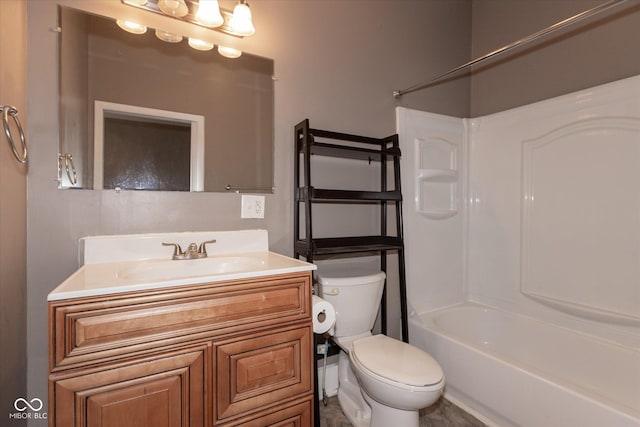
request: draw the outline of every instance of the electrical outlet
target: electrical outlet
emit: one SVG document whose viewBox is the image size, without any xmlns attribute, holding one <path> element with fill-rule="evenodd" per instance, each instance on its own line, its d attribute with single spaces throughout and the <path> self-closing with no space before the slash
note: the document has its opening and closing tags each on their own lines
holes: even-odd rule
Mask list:
<svg viewBox="0 0 640 427">
<path fill-rule="evenodd" d="M 265 205 L 265 196 L 247 195 L 242 195 L 241 208 L 241 218 L 255 218 L 264 219 Z"/>
</svg>

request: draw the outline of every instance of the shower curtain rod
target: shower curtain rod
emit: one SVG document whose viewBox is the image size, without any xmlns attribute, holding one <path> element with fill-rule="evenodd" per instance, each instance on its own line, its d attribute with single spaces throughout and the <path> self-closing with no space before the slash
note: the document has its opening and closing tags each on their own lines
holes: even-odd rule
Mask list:
<svg viewBox="0 0 640 427">
<path fill-rule="evenodd" d="M 519 47 L 546 36 L 562 28 L 626 2 L 628 0 L 612 0 L 556 23 L 537 32 L 527 36 L 459 66 L 452 69 L 430 80 L 412 86 L 402 90 L 394 90 L 392 95 L 396 98 L 406 94 L 420 90 L 430 86 L 458 72 L 475 65 Z"/>
</svg>

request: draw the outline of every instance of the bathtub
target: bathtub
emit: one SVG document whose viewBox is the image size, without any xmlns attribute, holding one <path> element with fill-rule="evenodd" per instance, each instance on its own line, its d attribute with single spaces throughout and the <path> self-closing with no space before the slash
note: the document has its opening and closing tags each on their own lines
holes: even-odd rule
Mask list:
<svg viewBox="0 0 640 427">
<path fill-rule="evenodd" d="M 520 315 L 472 303 L 458 305 L 411 316 L 409 323 L 409 342 L 429 353 L 442 365 L 446 379 L 445 397 L 490 425 L 536 427 L 640 427 L 640 350 L 617 345 Z"/>
</svg>

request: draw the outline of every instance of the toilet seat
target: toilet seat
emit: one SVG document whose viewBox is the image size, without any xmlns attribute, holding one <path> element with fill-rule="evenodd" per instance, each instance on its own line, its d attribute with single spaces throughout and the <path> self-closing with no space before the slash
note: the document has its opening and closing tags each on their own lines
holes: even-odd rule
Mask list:
<svg viewBox="0 0 640 427">
<path fill-rule="evenodd" d="M 367 373 L 388 384 L 398 386 L 402 384 L 411 387 L 431 387 L 435 385 L 441 385 L 444 381 L 444 374 L 438 363 L 427 353 L 411 345 L 384 335 L 374 335 L 355 340 L 350 353 L 351 360 Z"/>
</svg>

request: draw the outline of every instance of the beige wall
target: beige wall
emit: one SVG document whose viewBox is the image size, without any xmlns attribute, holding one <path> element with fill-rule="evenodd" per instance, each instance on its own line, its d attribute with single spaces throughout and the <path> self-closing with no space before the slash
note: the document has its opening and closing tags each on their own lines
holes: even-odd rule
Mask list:
<svg viewBox="0 0 640 427">
<path fill-rule="evenodd" d="M 9 414 L 17 412 L 12 406 L 17 398 L 27 398 L 27 321 L 26 240 L 26 185 L 27 167 L 16 161 L 2 131 L 0 135 L 0 348 L 0 424 L 16 426 L 26 425 L 24 420 L 9 419 Z M 27 124 L 26 115 L 26 25 L 27 21 L 25 4 L 19 0 L 0 1 L 0 105 L 12 105 L 17 108 L 19 120 L 26 129 Z M 19 145 L 19 136 L 11 123 L 14 138 Z"/>
<path fill-rule="evenodd" d="M 28 80 L 30 129 L 33 153 L 29 177 L 28 235 L 29 345 L 29 396 L 46 396 L 47 358 L 46 295 L 77 268 L 77 239 L 87 235 L 197 230 L 228 230 L 252 228 L 268 228 L 271 249 L 286 254 L 292 254 L 293 196 L 292 181 L 293 159 L 293 126 L 304 118 L 310 118 L 313 127 L 384 137 L 395 132 L 394 106 L 399 105 L 459 116 L 468 116 L 469 94 L 468 80 L 464 79 L 395 101 L 392 91 L 436 74 L 469 58 L 470 8 L 467 0 L 401 1 L 262 0 L 251 2 L 257 34 L 241 41 L 241 49 L 275 59 L 275 194 L 267 195 L 265 220 L 243 220 L 239 219 L 240 197 L 234 194 L 212 193 L 124 192 L 57 189 L 56 157 L 58 149 L 56 35 L 48 29 L 56 26 L 56 1 L 28 0 L 29 62 Z M 63 0 L 67 3 L 85 9 L 120 13 L 127 8 L 112 0 Z M 375 219 L 354 218 L 351 222 L 339 216 L 339 222 L 356 233 L 375 225 Z M 232 8 L 234 2 L 224 0 L 223 7 Z"/>
<path fill-rule="evenodd" d="M 601 0 L 404 0 L 304 0 L 263 0 L 251 2 L 257 34 L 241 41 L 221 39 L 227 44 L 275 59 L 275 193 L 267 196 L 265 220 L 240 220 L 240 197 L 234 194 L 207 193 L 127 192 L 72 190 L 58 190 L 56 157 L 58 149 L 56 35 L 48 29 L 56 26 L 56 1 L 28 0 L 29 37 L 28 100 L 32 158 L 29 172 L 28 241 L 28 297 L 29 396 L 46 396 L 47 358 L 46 295 L 77 268 L 77 238 L 88 235 L 195 230 L 228 230 L 244 228 L 268 228 L 272 250 L 292 254 L 292 199 L 293 125 L 308 116 L 314 127 L 383 137 L 395 131 L 394 107 L 398 105 L 461 117 L 478 116 L 639 73 L 637 46 L 639 23 L 639 0 L 632 0 L 600 24 L 590 24 L 583 30 L 573 30 L 475 73 L 471 81 L 464 77 L 395 99 L 391 92 L 428 79 L 470 59 L 596 4 Z M 116 15 L 128 9 L 112 0 L 61 0 L 66 5 Z M 322 225 L 325 232 L 336 222 L 356 233 L 375 225 L 375 217 L 347 221 L 338 213 L 339 221 L 326 220 Z M 233 0 L 222 0 L 223 7 L 232 8 Z"/>
<path fill-rule="evenodd" d="M 47 358 L 46 295 L 77 268 L 77 238 L 87 235 L 196 230 L 228 230 L 244 228 L 268 228 L 271 250 L 292 254 L 292 199 L 293 125 L 308 117 L 314 127 L 382 137 L 395 132 L 395 105 L 461 117 L 478 116 L 639 73 L 637 46 L 639 24 L 638 0 L 627 1 L 627 14 L 615 13 L 601 24 L 587 26 L 588 31 L 572 30 L 558 39 L 524 50 L 508 61 L 500 61 L 481 72 L 477 70 L 471 81 L 463 77 L 394 100 L 392 90 L 401 89 L 435 76 L 470 59 L 472 48 L 474 57 L 597 4 L 601 0 L 402 0 L 302 0 L 263 0 L 251 2 L 257 34 L 241 41 L 221 39 L 226 43 L 275 60 L 275 193 L 267 196 L 265 220 L 240 220 L 240 197 L 234 194 L 206 193 L 126 192 L 74 190 L 58 190 L 56 157 L 58 149 L 56 35 L 48 29 L 56 26 L 56 1 L 28 0 L 29 38 L 28 99 L 32 156 L 29 174 L 28 239 L 28 297 L 29 396 L 46 396 Z M 65 4 L 116 15 L 127 7 L 110 0 L 61 0 Z M 338 221 L 325 220 L 323 232 L 337 224 L 356 233 L 375 225 L 375 216 L 347 221 L 338 213 Z M 331 163 L 332 179 L 338 180 L 337 167 Z M 233 0 L 222 0 L 223 7 L 232 8 Z"/>
<path fill-rule="evenodd" d="M 630 0 L 622 5 L 565 29 L 502 57 L 475 68 L 471 81 L 471 116 L 475 117 L 531 103 L 605 83 L 640 74 L 640 54 L 637 47 L 640 37 L 640 0 Z M 550 25 L 602 4 L 603 0 L 520 0 L 472 0 L 472 58 L 481 56 L 511 42 L 534 33 Z"/>
</svg>

